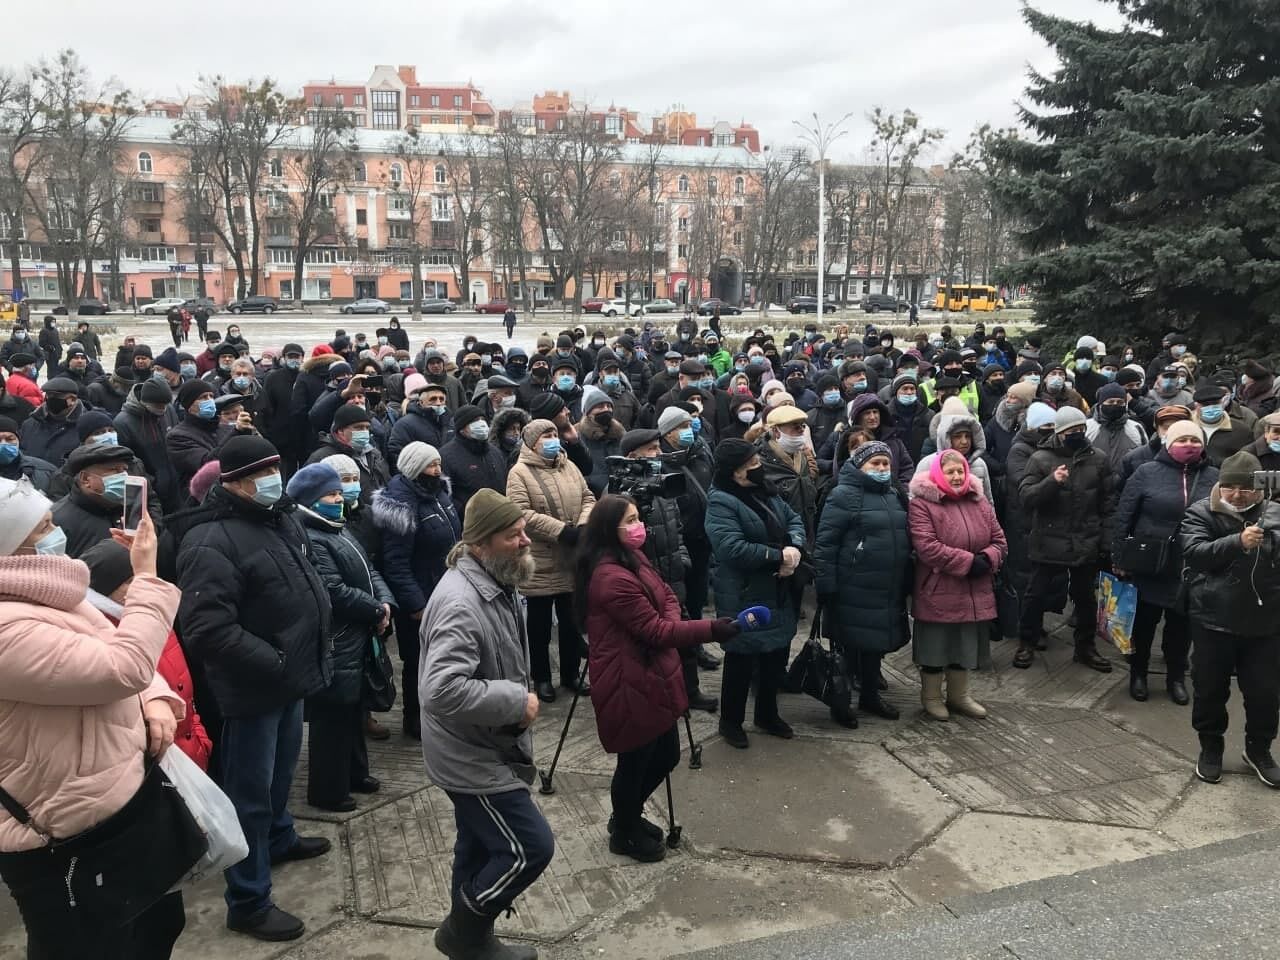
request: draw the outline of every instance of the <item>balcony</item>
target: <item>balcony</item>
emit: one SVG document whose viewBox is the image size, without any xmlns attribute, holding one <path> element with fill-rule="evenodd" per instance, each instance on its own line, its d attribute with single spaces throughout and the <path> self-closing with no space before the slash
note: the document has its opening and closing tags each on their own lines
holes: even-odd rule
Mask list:
<svg viewBox="0 0 1280 960">
<path fill-rule="evenodd" d="M 266 236 L 265 241 L 265 245 L 270 248 L 289 247 L 294 245 L 294 238 L 291 232 L 283 234 L 272 233 Z"/>
<path fill-rule="evenodd" d="M 165 235 L 162 231 L 151 231 L 141 230 L 138 235 L 138 242 L 142 244 L 161 244 L 166 242 Z"/>
<path fill-rule="evenodd" d="M 407 209 L 400 210 L 388 208 L 386 215 L 386 220 L 394 222 L 396 221 L 403 222 L 410 220 L 410 211 Z"/>
<path fill-rule="evenodd" d="M 141 216 L 159 216 L 163 214 L 165 205 L 163 199 L 157 200 L 145 200 L 137 199 L 132 202 L 133 209 L 136 215 Z"/>
<path fill-rule="evenodd" d="M 386 247 L 389 249 L 405 249 L 411 246 L 412 242 L 411 238 L 405 237 L 388 237 L 386 241 Z"/>
</svg>

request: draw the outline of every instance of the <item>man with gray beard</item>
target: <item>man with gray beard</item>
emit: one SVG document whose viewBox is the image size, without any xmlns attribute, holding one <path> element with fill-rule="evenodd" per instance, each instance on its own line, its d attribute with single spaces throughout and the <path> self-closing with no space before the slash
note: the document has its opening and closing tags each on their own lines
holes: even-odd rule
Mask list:
<svg viewBox="0 0 1280 960">
<path fill-rule="evenodd" d="M 446 571 L 431 595 L 421 621 L 419 689 L 423 756 L 429 778 L 447 792 L 454 806 L 457 832 L 451 883 L 451 912 L 434 937 L 437 949 L 452 960 L 535 960 L 538 952 L 530 946 L 504 944 L 493 935 L 495 920 L 549 866 L 555 847 L 550 828 L 528 791 L 535 778 L 531 726 L 538 714 L 539 700 L 529 689 L 529 649 L 518 589 L 535 573 L 522 510 L 504 495 L 483 487 L 467 503 L 461 540 L 449 554 Z"/>
</svg>

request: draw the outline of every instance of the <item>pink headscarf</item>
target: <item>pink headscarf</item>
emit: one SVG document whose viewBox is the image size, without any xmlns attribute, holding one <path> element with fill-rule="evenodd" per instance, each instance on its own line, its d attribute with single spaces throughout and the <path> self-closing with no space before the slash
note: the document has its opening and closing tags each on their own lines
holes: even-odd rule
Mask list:
<svg viewBox="0 0 1280 960">
<path fill-rule="evenodd" d="M 971 475 L 969 465 L 965 457 L 955 450 L 947 450 L 941 452 L 933 461 L 930 467 L 930 478 L 944 496 L 957 499 L 969 493 L 971 488 Z M 964 471 L 964 483 L 960 490 L 953 488 L 943 472 L 944 461 L 955 460 L 962 464 Z"/>
</svg>

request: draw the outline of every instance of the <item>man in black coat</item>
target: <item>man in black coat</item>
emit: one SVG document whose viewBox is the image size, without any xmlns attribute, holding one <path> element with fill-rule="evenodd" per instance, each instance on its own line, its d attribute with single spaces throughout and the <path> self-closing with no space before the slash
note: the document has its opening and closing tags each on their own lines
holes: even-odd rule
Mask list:
<svg viewBox="0 0 1280 960">
<path fill-rule="evenodd" d="M 1029 518 L 1028 553 L 1032 567 L 1019 627 L 1019 648 L 1012 663 L 1022 669 L 1031 665 L 1054 580 L 1065 570 L 1070 577 L 1069 594 L 1075 609 L 1075 661 L 1103 673 L 1110 672 L 1112 663 L 1097 651 L 1095 640 L 1097 603 L 1094 586 L 1111 542 L 1110 531 L 1115 479 L 1105 457 L 1088 444 L 1085 415 L 1071 406 L 1056 411 L 1053 436 L 1031 455 L 1019 486 L 1020 501 Z"/>
<path fill-rule="evenodd" d="M 367 509 L 375 492 L 386 486 L 390 479 L 390 468 L 385 458 L 373 442 L 371 422 L 372 416 L 364 406 L 362 397 L 345 403 L 334 413 L 331 428 L 308 459 L 307 463 L 315 463 L 333 454 L 344 454 L 354 460 L 360 473 L 360 504 Z"/>
<path fill-rule="evenodd" d="M 452 497 L 459 515 L 465 515 L 466 502 L 482 488 L 489 488 L 504 493 L 510 465 L 497 446 L 488 442 L 490 426 L 479 407 L 467 404 L 453 413 L 454 438 L 440 449 L 443 470 L 452 485 Z"/>
<path fill-rule="evenodd" d="M 79 443 L 77 428 L 78 418 L 86 408 L 84 401 L 80 400 L 74 382 L 64 378 L 52 378 L 41 387 L 46 401 L 21 425 L 21 443 L 26 452 L 59 466 Z"/>
<path fill-rule="evenodd" d="M 305 930 L 302 921 L 276 907 L 271 897 L 271 865 L 323 855 L 331 848 L 328 839 L 299 837 L 286 804 L 303 736 L 303 699 L 325 688 L 333 676 L 327 649 L 331 612 L 328 592 L 309 557 L 309 543 L 289 501 L 282 501 L 278 453 L 268 441 L 256 435 L 233 438 L 222 447 L 220 480 L 210 490 L 202 506 L 186 517 L 177 556 L 177 579 L 183 595 L 178 618 L 188 655 L 200 661 L 225 720 L 218 748 L 222 761 L 221 788 L 235 806 L 250 849 L 246 859 L 226 871 L 227 927 L 263 940 L 297 939 Z"/>
<path fill-rule="evenodd" d="M 305 353 L 299 344 L 287 342 L 282 349 L 282 364 L 266 375 L 258 399 L 258 423 L 261 434 L 276 447 L 281 457 L 281 471 L 286 480 L 296 472 L 305 444 L 295 431 L 291 413 L 293 390 L 300 375 Z"/>
<path fill-rule="evenodd" d="M 295 380 L 289 407 L 289 417 L 297 444 L 299 460 L 308 455 L 317 447 L 319 431 L 312 428 L 309 421 L 310 411 L 327 387 L 329 370 L 332 365 L 345 361 L 335 353 L 323 353 L 304 360 L 300 373 Z"/>
<path fill-rule="evenodd" d="M 440 449 L 453 438 L 455 430 L 452 416 L 449 411 L 446 390 L 443 385 L 430 383 L 417 393 L 417 399 L 410 398 L 406 412 L 393 424 L 388 444 L 388 455 L 392 468 L 396 467 L 400 451 L 411 442 L 420 441 Z"/>
<path fill-rule="evenodd" d="M 168 431 L 165 440 L 166 453 L 175 471 L 179 490 L 184 496 L 188 493 L 191 480 L 205 463 L 217 459 L 220 447 L 239 431 L 233 424 L 222 422 L 217 410 L 213 390 L 209 384 L 199 379 L 189 381 L 178 390 L 177 404 L 185 414 L 182 420 Z"/>
<path fill-rule="evenodd" d="M 173 393 L 167 383 L 156 379 L 148 379 L 134 388 L 114 422 L 120 444 L 131 449 L 143 463 L 154 484 L 164 512 L 172 512 L 180 507 L 186 491 L 179 486 L 177 473 L 168 455 L 166 444 L 166 433 L 178 423 L 178 411 L 173 405 Z"/>
<path fill-rule="evenodd" d="M 62 471 L 71 485 L 69 491 L 52 506 L 53 520 L 67 536 L 66 552 L 68 556 L 78 557 L 95 544 L 110 537 L 110 530 L 121 525 L 125 477 L 138 467 L 133 451 L 119 445 L 88 443 L 72 451 Z M 147 510 L 160 533 L 163 513 L 153 490 L 148 490 Z"/>
</svg>

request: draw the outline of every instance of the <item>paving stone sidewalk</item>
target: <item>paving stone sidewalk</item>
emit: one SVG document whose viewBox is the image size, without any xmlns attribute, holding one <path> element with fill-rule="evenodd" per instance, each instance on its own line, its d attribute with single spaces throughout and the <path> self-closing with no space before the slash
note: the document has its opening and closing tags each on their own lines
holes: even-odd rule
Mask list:
<svg viewBox="0 0 1280 960">
<path fill-rule="evenodd" d="M 578 702 L 555 776 L 556 794 L 536 797 L 557 835 L 557 858 L 498 931 L 534 942 L 550 960 L 666 957 L 837 921 L 903 915 L 952 898 L 1218 841 L 1280 826 L 1280 800 L 1234 762 L 1219 786 L 1200 785 L 1191 772 L 1196 746 L 1188 712 L 1164 698 L 1158 659 L 1152 668 L 1152 701 L 1142 705 L 1129 700 L 1123 658 L 1109 650 L 1117 669 L 1107 676 L 1071 662 L 1070 630 L 1056 620 L 1049 647 L 1028 671 L 1011 668 L 1012 643 L 994 645 L 992 670 L 973 679 L 974 694 L 992 711 L 988 721 L 929 722 L 922 718 L 909 648 L 886 658 L 887 698 L 903 711 L 898 722 L 865 717 L 856 731 L 834 725 L 821 703 L 784 694 L 780 712 L 796 729 L 796 740 L 782 741 L 751 731 L 751 749 L 736 751 L 718 739 L 713 715 L 694 714 L 692 734 L 703 746 L 702 770 L 688 769 L 688 743 L 672 780 L 676 819 L 683 825 L 683 843 L 660 864 L 640 865 L 608 853 L 606 831 L 613 760 L 599 748 L 589 699 Z M 329 815 L 305 805 L 306 753 L 293 789 L 293 810 L 302 830 L 332 837 L 333 854 L 277 871 L 276 900 L 308 921 L 307 938 L 284 947 L 259 944 L 225 932 L 220 882 L 187 893 L 188 926 L 176 955 L 211 960 L 342 957 L 388 960 L 437 956 L 430 938 L 446 911 L 453 827 L 448 798 L 425 781 L 419 745 L 399 735 L 398 715 L 387 715 L 393 738 L 370 744 L 371 768 L 385 786 L 350 815 Z M 548 766 L 571 702 L 564 695 L 540 716 L 536 738 L 538 764 Z M 0 905 L 0 960 L 23 956 L 21 939 L 11 902 Z M 666 792 L 658 791 L 649 817 L 667 823 Z M 704 689 L 718 693 L 719 672 L 702 673 Z"/>
</svg>

